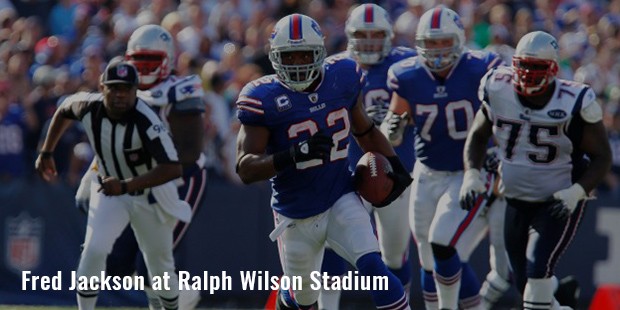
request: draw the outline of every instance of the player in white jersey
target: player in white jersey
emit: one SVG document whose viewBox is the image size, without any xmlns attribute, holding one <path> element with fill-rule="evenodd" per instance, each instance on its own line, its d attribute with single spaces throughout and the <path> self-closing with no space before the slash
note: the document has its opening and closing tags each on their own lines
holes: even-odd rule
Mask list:
<svg viewBox="0 0 620 310">
<path fill-rule="evenodd" d="M 417 244 L 422 271 L 422 289 L 427 309 L 447 308 L 480 309 L 480 284 L 467 260 L 486 232 L 486 219 L 479 215 L 484 212 L 484 204 L 480 203 L 470 211 L 462 210 L 457 202 L 463 174 L 462 160 L 452 155 L 461 154 L 466 136 L 480 103 L 477 94 L 480 80 L 488 70 L 500 64 L 501 60 L 496 54 L 482 51 L 471 51 L 464 48 L 465 38 L 463 26 L 457 13 L 443 6 L 437 6 L 422 15 L 416 34 L 418 56 L 396 63 L 389 69 L 388 84 L 393 91 L 390 108 L 382 128 L 392 141 L 400 142 L 405 123 L 413 123 L 416 129 L 415 136 L 416 162 L 413 171 L 413 179 L 410 206 L 410 226 Z M 490 211 L 501 209 L 491 207 Z"/>
<path fill-rule="evenodd" d="M 144 25 L 135 30 L 129 40 L 125 58 L 137 67 L 140 79 L 138 97 L 143 100 L 157 112 L 164 123 L 170 131 L 179 154 L 179 159 L 183 167 L 183 184 L 178 188 L 179 196 L 191 206 L 194 215 L 201 205 L 206 183 L 207 174 L 205 166 L 205 156 L 202 152 L 204 131 L 202 114 L 205 110 L 204 95 L 201 78 L 196 75 L 180 77 L 173 74 L 175 54 L 172 36 L 163 28 L 157 25 Z M 127 227 L 115 245 L 107 262 L 107 272 L 116 275 L 128 275 L 137 270 L 140 275 L 146 275 L 146 269 L 138 248 L 136 240 L 130 227 Z M 179 297 L 179 309 L 193 309 L 200 300 L 200 292 L 195 290 L 182 290 Z M 179 221 L 174 230 L 174 249 L 178 249 L 189 223 Z M 161 305 L 157 295 L 147 286 L 146 291 L 151 309 L 160 309 Z M 84 201 L 87 196 L 82 194 L 88 180 L 93 180 L 86 174 L 78 192 L 78 200 Z M 179 255 L 184 251 L 175 251 L 175 256 Z"/>
<path fill-rule="evenodd" d="M 542 31 L 527 33 L 521 38 L 517 46 L 512 67 L 500 67 L 490 72 L 484 77 L 480 87 L 479 96 L 483 103 L 467 139 L 464 153 L 465 175 L 460 194 L 461 204 L 465 207 L 472 204 L 484 189 L 479 172 L 489 138 L 494 137 L 498 144 L 500 161 L 501 188 L 508 203 L 505 220 L 505 240 L 517 287 L 523 295 L 523 308 L 528 309 L 562 309 L 553 294 L 557 286 L 554 270 L 561 255 L 570 244 L 582 217 L 588 195 L 604 177 L 610 167 L 611 153 L 602 119 L 602 111 L 591 88 L 583 84 L 556 78 L 558 67 L 558 43 L 554 37 Z"/>
</svg>

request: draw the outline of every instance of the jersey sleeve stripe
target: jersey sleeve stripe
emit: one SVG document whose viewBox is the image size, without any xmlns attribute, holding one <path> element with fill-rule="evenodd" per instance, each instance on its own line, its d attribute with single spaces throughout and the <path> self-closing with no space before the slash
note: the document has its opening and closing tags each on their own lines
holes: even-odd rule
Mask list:
<svg viewBox="0 0 620 310">
<path fill-rule="evenodd" d="M 577 115 L 581 111 L 583 103 L 583 98 L 585 94 L 588 90 L 589 89 L 588 87 L 584 87 L 579 94 L 577 98 L 574 107 L 573 105 L 572 115 Z"/>
<path fill-rule="evenodd" d="M 255 108 L 243 105 L 237 104 L 238 108 L 244 110 L 258 114 L 263 115 L 264 113 L 264 111 L 260 109 Z"/>
<path fill-rule="evenodd" d="M 488 65 L 487 70 L 488 70 L 497 66 L 501 60 L 502 59 L 498 57 L 496 58 Z"/>
<path fill-rule="evenodd" d="M 236 104 L 240 104 L 245 103 L 254 105 L 258 106 L 262 106 L 262 102 L 258 100 L 245 96 L 241 96 L 240 98 L 239 96 L 238 103 Z"/>
</svg>

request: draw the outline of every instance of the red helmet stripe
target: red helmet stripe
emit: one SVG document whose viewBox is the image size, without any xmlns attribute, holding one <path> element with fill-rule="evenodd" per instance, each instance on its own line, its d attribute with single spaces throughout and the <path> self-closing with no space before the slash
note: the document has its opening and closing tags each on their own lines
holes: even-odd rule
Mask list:
<svg viewBox="0 0 620 310">
<path fill-rule="evenodd" d="M 291 40 L 297 40 L 302 39 L 302 19 L 300 15 L 298 14 L 294 14 L 289 18 L 291 18 L 290 23 L 290 35 L 289 35 Z"/>
<path fill-rule="evenodd" d="M 364 22 L 367 23 L 373 23 L 374 21 L 373 6 L 371 5 L 365 5 L 365 11 Z"/>
<path fill-rule="evenodd" d="M 431 20 L 431 29 L 435 29 L 440 28 L 440 22 L 441 14 L 442 10 L 441 7 L 437 7 L 439 8 L 435 8 Z"/>
</svg>

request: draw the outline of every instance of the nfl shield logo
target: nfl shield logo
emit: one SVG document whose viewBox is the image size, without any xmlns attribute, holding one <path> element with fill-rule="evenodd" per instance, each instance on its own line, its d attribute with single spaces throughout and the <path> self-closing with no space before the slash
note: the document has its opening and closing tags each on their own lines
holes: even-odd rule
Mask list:
<svg viewBox="0 0 620 310">
<path fill-rule="evenodd" d="M 127 76 L 128 72 L 127 66 L 122 65 L 117 67 L 117 75 L 122 78 Z"/>
<path fill-rule="evenodd" d="M 318 101 L 318 95 L 317 93 L 313 93 L 308 96 L 308 97 L 312 104 L 313 103 L 317 103 Z"/>
<path fill-rule="evenodd" d="M 32 218 L 26 212 L 22 212 L 16 217 L 9 217 L 6 221 L 6 240 L 5 244 L 6 262 L 10 268 L 19 272 L 26 270 L 33 270 L 39 265 L 40 261 L 42 243 L 43 221 L 41 218 Z"/>
</svg>

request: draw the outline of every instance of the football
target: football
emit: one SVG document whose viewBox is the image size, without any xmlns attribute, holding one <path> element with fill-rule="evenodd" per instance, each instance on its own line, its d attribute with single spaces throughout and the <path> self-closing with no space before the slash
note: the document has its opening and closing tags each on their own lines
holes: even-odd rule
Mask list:
<svg viewBox="0 0 620 310">
<path fill-rule="evenodd" d="M 361 157 L 356 166 L 355 171 L 355 187 L 361 197 L 372 204 L 381 204 L 391 192 L 393 188 L 394 182 L 387 174 L 392 171 L 392 167 L 386 157 L 379 153 L 373 152 L 367 152 Z"/>
</svg>

